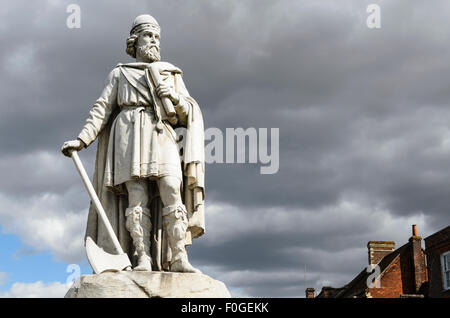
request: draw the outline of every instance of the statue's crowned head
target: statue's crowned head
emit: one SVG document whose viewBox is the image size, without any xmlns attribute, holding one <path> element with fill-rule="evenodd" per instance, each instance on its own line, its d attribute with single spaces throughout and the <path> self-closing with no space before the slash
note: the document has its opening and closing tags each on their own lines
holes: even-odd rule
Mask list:
<svg viewBox="0 0 450 318">
<path fill-rule="evenodd" d="M 147 14 L 145 15 L 140 15 L 134 19 L 129 36 L 127 40 L 127 46 L 126 53 L 140 61 L 152 63 L 150 62 L 160 61 L 160 27 L 155 18 Z"/>
</svg>

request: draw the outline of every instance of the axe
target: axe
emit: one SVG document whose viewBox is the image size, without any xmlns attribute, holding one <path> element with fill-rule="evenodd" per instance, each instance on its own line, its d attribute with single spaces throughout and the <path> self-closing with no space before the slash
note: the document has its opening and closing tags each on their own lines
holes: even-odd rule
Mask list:
<svg viewBox="0 0 450 318">
<path fill-rule="evenodd" d="M 71 156 L 96 209 L 98 215 L 103 222 L 106 228 L 117 254 L 110 254 L 106 252 L 93 241 L 91 237 L 86 237 L 86 251 L 89 262 L 95 273 L 99 274 L 106 271 L 112 271 L 131 270 L 131 263 L 128 255 L 124 253 L 99 199 L 82 164 L 77 152 L 75 150 L 71 152 Z"/>
</svg>

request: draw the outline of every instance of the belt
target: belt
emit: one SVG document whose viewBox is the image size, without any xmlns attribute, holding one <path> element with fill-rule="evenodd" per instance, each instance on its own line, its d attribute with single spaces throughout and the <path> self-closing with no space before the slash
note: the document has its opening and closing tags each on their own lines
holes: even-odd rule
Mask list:
<svg viewBox="0 0 450 318">
<path fill-rule="evenodd" d="M 131 120 L 136 126 L 136 122 L 139 120 L 141 112 L 148 112 L 152 114 L 156 114 L 153 108 L 148 106 L 126 106 L 126 108 L 134 108 L 132 111 L 132 116 Z M 162 123 L 160 118 L 157 118 L 156 129 L 158 133 L 162 133 L 163 132 L 163 128 Z M 141 121 L 141 127 L 145 126 L 144 125 L 144 121 Z"/>
<path fill-rule="evenodd" d="M 146 107 L 138 107 L 134 109 L 132 115 L 132 119 L 131 119 L 134 124 L 139 118 L 140 114 L 140 113 L 146 110 Z M 143 126 L 143 121 L 141 121 L 141 126 Z"/>
</svg>

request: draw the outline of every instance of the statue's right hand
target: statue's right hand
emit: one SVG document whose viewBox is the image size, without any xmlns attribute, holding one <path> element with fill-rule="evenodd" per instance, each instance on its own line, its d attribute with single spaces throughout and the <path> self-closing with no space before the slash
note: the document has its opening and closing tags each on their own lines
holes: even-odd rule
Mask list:
<svg viewBox="0 0 450 318">
<path fill-rule="evenodd" d="M 85 145 L 84 142 L 79 139 L 75 140 L 73 140 L 64 142 L 63 146 L 62 146 L 61 150 L 64 155 L 68 157 L 71 157 L 71 152 L 75 150 L 78 151 L 79 151 L 84 148 Z"/>
</svg>

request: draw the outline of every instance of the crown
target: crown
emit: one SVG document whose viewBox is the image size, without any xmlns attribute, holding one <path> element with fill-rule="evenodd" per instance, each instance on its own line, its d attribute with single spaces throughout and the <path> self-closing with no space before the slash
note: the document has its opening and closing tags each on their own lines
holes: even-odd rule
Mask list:
<svg viewBox="0 0 450 318">
<path fill-rule="evenodd" d="M 140 15 L 134 19 L 130 33 L 130 35 L 134 33 L 138 33 L 146 29 L 148 29 L 158 33 L 160 33 L 160 27 L 158 23 L 155 18 L 154 19 L 151 15 L 145 14 L 147 15 Z"/>
</svg>

